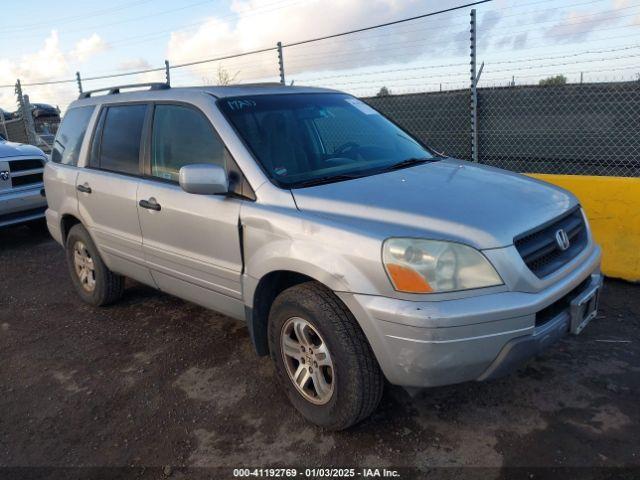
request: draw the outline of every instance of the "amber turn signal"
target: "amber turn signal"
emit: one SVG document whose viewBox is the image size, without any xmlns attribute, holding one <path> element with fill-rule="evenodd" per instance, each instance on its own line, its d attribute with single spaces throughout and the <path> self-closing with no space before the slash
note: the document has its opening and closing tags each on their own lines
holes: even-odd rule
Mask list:
<svg viewBox="0 0 640 480">
<path fill-rule="evenodd" d="M 420 274 L 409 268 L 395 264 L 387 264 L 386 268 L 389 274 L 391 280 L 396 290 L 409 293 L 429 293 L 433 291 L 429 284 Z"/>
</svg>

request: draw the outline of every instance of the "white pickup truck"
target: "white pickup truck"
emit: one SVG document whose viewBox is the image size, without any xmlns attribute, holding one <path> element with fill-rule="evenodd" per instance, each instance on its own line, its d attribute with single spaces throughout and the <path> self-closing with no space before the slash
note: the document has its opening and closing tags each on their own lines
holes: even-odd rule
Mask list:
<svg viewBox="0 0 640 480">
<path fill-rule="evenodd" d="M 0 228 L 10 225 L 43 221 L 47 204 L 44 194 L 43 175 L 44 166 L 47 160 L 46 156 L 39 148 L 29 145 L 14 143 L 5 141 L 0 138 Z"/>
</svg>

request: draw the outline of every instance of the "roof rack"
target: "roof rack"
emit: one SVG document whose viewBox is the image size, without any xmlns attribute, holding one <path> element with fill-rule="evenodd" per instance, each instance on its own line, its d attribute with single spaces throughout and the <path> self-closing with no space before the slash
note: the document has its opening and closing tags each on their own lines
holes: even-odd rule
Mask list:
<svg viewBox="0 0 640 480">
<path fill-rule="evenodd" d="M 137 88 L 142 87 L 150 87 L 149 90 L 160 90 L 169 89 L 170 85 L 166 83 L 156 82 L 152 82 L 148 83 L 132 84 L 104 88 L 87 91 L 83 92 L 79 95 L 78 99 L 90 98 L 93 93 L 108 91 L 107 95 L 119 94 L 121 89 Z"/>
</svg>

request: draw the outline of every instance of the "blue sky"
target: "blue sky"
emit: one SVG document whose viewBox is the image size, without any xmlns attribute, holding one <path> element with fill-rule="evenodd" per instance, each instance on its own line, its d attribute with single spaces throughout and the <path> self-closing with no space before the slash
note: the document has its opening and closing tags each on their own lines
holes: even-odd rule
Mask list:
<svg viewBox="0 0 640 480">
<path fill-rule="evenodd" d="M 3 8 L 2 51 L 0 55 L 0 85 L 12 84 L 18 76 L 23 83 L 72 78 L 78 69 L 84 77 L 161 66 L 166 57 L 174 64 L 275 45 L 276 41 L 290 42 L 421 14 L 463 3 L 455 0 L 184 0 L 179 2 L 166 0 L 86 0 L 82 2 L 7 1 Z M 640 0 L 496 0 L 476 7 L 478 14 L 478 60 L 486 62 L 480 86 L 504 85 L 514 76 L 517 83 L 536 83 L 541 77 L 564 73 L 572 81 L 578 81 L 581 71 L 586 81 L 632 79 L 640 70 L 640 17 Z M 415 91 L 462 88 L 468 83 L 468 32 L 469 8 L 453 13 L 342 38 L 285 49 L 285 67 L 288 81 L 340 88 L 361 95 L 371 94 L 384 85 L 396 93 Z M 237 81 L 276 80 L 277 72 L 275 52 L 172 71 L 173 84 L 217 84 L 222 70 Z M 60 104 L 62 108 L 76 95 L 75 85 L 69 84 L 25 88 L 34 100 Z M 87 88 L 138 81 L 162 80 L 162 73 L 87 82 Z M 13 94 L 11 88 L 0 88 L 0 107 L 12 110 Z"/>
</svg>

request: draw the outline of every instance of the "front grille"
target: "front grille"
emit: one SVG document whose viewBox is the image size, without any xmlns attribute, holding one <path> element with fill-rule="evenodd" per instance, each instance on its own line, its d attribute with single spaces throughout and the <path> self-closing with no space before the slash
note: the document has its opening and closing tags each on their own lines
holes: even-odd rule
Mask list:
<svg viewBox="0 0 640 480">
<path fill-rule="evenodd" d="M 537 277 L 542 278 L 558 270 L 561 266 L 575 257 L 584 249 L 587 243 L 587 230 L 581 211 L 578 207 L 568 213 L 538 228 L 514 238 L 514 244 L 527 266 Z M 559 230 L 564 230 L 570 242 L 570 246 L 565 250 L 561 249 L 556 239 L 556 235 Z"/>
<path fill-rule="evenodd" d="M 12 160 L 8 161 L 9 170 L 11 179 L 11 187 L 14 188 L 26 187 L 41 184 L 43 180 L 44 162 L 39 159 L 21 159 L 17 160 Z"/>
<path fill-rule="evenodd" d="M 41 160 L 33 159 L 27 159 L 25 160 L 14 160 L 9 162 L 9 167 L 11 172 L 17 172 L 34 169 L 42 169 L 43 165 Z"/>
<path fill-rule="evenodd" d="M 43 173 L 42 172 L 38 173 L 35 173 L 19 176 L 12 177 L 12 184 L 13 188 L 21 187 L 41 183 L 43 180 Z"/>
</svg>

